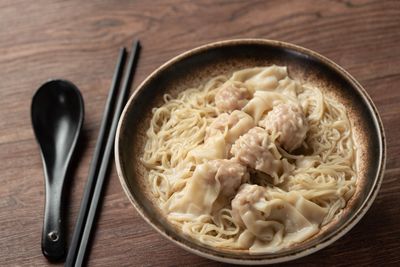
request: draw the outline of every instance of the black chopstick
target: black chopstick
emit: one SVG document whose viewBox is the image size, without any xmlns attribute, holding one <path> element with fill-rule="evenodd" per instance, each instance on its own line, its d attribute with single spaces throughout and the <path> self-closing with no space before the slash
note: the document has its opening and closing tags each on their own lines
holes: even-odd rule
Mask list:
<svg viewBox="0 0 400 267">
<path fill-rule="evenodd" d="M 114 140 L 120 115 L 126 99 L 132 80 L 138 56 L 140 46 L 138 41 L 134 41 L 128 63 L 128 68 L 123 81 L 122 89 L 119 93 L 114 111 L 114 114 L 106 145 L 101 162 L 96 184 L 93 194 L 88 215 L 86 221 L 78 252 L 75 263 L 75 266 L 82 266 L 90 236 L 102 190 L 108 167 L 111 154 L 114 144 Z"/>
<path fill-rule="evenodd" d="M 88 210 L 92 195 L 96 181 L 98 171 L 100 167 L 99 163 L 104 151 L 105 145 L 105 141 L 110 123 L 110 119 L 112 114 L 112 108 L 115 101 L 116 94 L 118 90 L 123 72 L 126 56 L 126 49 L 121 47 L 119 54 L 117 64 L 115 68 L 114 74 L 107 100 L 103 116 L 97 141 L 89 172 L 88 178 L 83 195 L 79 212 L 71 242 L 66 259 L 65 266 L 73 266 L 78 250 L 81 237 L 88 212 Z"/>
</svg>

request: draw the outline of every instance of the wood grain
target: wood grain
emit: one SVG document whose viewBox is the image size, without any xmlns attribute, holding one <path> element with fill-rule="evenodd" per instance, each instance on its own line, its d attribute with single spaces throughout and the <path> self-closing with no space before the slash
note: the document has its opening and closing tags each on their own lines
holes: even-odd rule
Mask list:
<svg viewBox="0 0 400 267">
<path fill-rule="evenodd" d="M 285 264 L 289 266 L 372 266 L 400 264 L 400 214 L 399 210 L 400 196 L 400 103 L 400 1 L 343 1 L 314 0 L 300 1 L 187 1 L 179 0 L 157 1 L 27 1 L 1 0 L 0 5 L 0 261 L 0 266 L 39 266 L 50 265 L 41 254 L 40 244 L 44 199 L 43 172 L 38 148 L 30 125 L 30 109 L 31 97 L 36 89 L 49 78 L 64 78 L 73 81 L 81 90 L 85 101 L 86 115 L 80 147 L 80 153 L 69 189 L 68 226 L 70 236 L 77 214 L 114 66 L 120 45 L 129 46 L 134 36 L 140 38 L 144 47 L 135 80 L 134 87 L 163 62 L 188 49 L 213 41 L 236 38 L 252 37 L 275 39 L 294 43 L 314 50 L 330 58 L 348 70 L 365 87 L 380 111 L 386 131 L 388 147 L 387 169 L 381 190 L 372 208 L 356 227 L 332 245 L 313 255 Z M 105 192 L 105 196 L 88 261 L 90 266 L 217 266 L 221 264 L 191 254 L 168 242 L 145 223 L 130 204 L 123 192 L 113 167 Z"/>
</svg>

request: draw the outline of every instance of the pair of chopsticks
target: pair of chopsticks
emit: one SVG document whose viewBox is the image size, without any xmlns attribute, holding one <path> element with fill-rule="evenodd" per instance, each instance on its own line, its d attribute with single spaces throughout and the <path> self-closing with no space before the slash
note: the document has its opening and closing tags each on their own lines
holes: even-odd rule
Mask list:
<svg viewBox="0 0 400 267">
<path fill-rule="evenodd" d="M 107 101 L 101 124 L 93 158 L 90 167 L 88 180 L 86 185 L 72 239 L 65 263 L 66 267 L 77 266 L 82 266 L 85 256 L 98 205 L 101 195 L 104 182 L 109 164 L 112 149 L 113 149 L 115 135 L 119 118 L 127 96 L 133 77 L 140 47 L 139 41 L 134 41 L 128 61 L 128 66 L 123 79 L 121 89 L 117 97 L 118 89 L 120 86 L 126 60 L 127 52 L 125 48 L 120 49 L 119 55 Z"/>
</svg>

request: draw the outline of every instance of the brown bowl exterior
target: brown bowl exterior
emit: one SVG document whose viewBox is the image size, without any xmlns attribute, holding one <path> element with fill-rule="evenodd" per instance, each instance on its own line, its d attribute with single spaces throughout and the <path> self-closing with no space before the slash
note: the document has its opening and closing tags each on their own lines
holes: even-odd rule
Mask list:
<svg viewBox="0 0 400 267">
<path fill-rule="evenodd" d="M 326 247 L 349 231 L 362 217 L 373 203 L 382 182 L 386 156 L 385 136 L 381 120 L 376 108 L 367 93 L 357 81 L 342 68 L 328 59 L 310 50 L 295 45 L 277 41 L 258 39 L 240 39 L 214 43 L 195 48 L 172 59 L 157 69 L 141 84 L 130 98 L 120 118 L 115 143 L 115 156 L 118 175 L 123 188 L 129 199 L 144 219 L 159 232 L 168 239 L 187 250 L 210 259 L 237 264 L 267 264 L 287 261 L 307 255 Z M 212 77 L 223 74 L 229 75 L 236 70 L 249 67 L 270 65 L 272 64 L 288 66 L 289 75 L 293 78 L 320 88 L 326 94 L 344 104 L 348 112 L 354 131 L 355 142 L 358 148 L 358 181 L 356 193 L 339 217 L 321 230 L 319 234 L 308 240 L 280 252 L 260 255 L 251 255 L 245 251 L 232 251 L 213 248 L 180 234 L 178 230 L 168 223 L 154 204 L 154 200 L 147 182 L 147 172 L 140 160 L 146 140 L 146 132 L 149 126 L 153 108 L 162 105 L 164 93 L 168 93 L 174 96 L 185 89 L 203 84 Z"/>
</svg>

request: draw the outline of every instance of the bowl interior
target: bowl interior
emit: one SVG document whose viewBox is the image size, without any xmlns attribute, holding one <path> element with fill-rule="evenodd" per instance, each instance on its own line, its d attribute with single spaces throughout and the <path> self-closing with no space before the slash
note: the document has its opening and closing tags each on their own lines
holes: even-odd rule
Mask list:
<svg viewBox="0 0 400 267">
<path fill-rule="evenodd" d="M 384 161 L 384 137 L 381 123 L 375 108 L 368 96 L 358 83 L 346 72 L 335 64 L 312 51 L 296 46 L 280 42 L 263 40 L 235 40 L 207 45 L 190 51 L 175 58 L 163 65 L 145 80 L 130 99 L 121 117 L 116 144 L 116 161 L 121 182 L 129 198 L 144 218 L 160 232 L 169 238 L 177 241 L 185 248 L 206 256 L 238 263 L 257 261 L 267 262 L 271 260 L 299 255 L 311 250 L 318 250 L 349 230 L 368 209 L 379 187 Z M 318 87 L 327 94 L 345 105 L 354 129 L 355 142 L 359 149 L 358 158 L 358 183 L 356 193 L 338 219 L 326 226 L 320 233 L 309 240 L 281 252 L 262 255 L 250 255 L 245 252 L 221 250 L 209 247 L 182 235 L 166 221 L 154 204 L 154 200 L 146 181 L 147 172 L 140 160 L 146 140 L 146 134 L 152 114 L 152 108 L 162 105 L 164 93 L 168 93 L 174 96 L 185 89 L 203 84 L 212 77 L 223 74 L 229 76 L 233 71 L 249 67 L 272 65 L 270 64 L 284 65 L 288 67 L 289 75 L 293 78 Z"/>
</svg>

